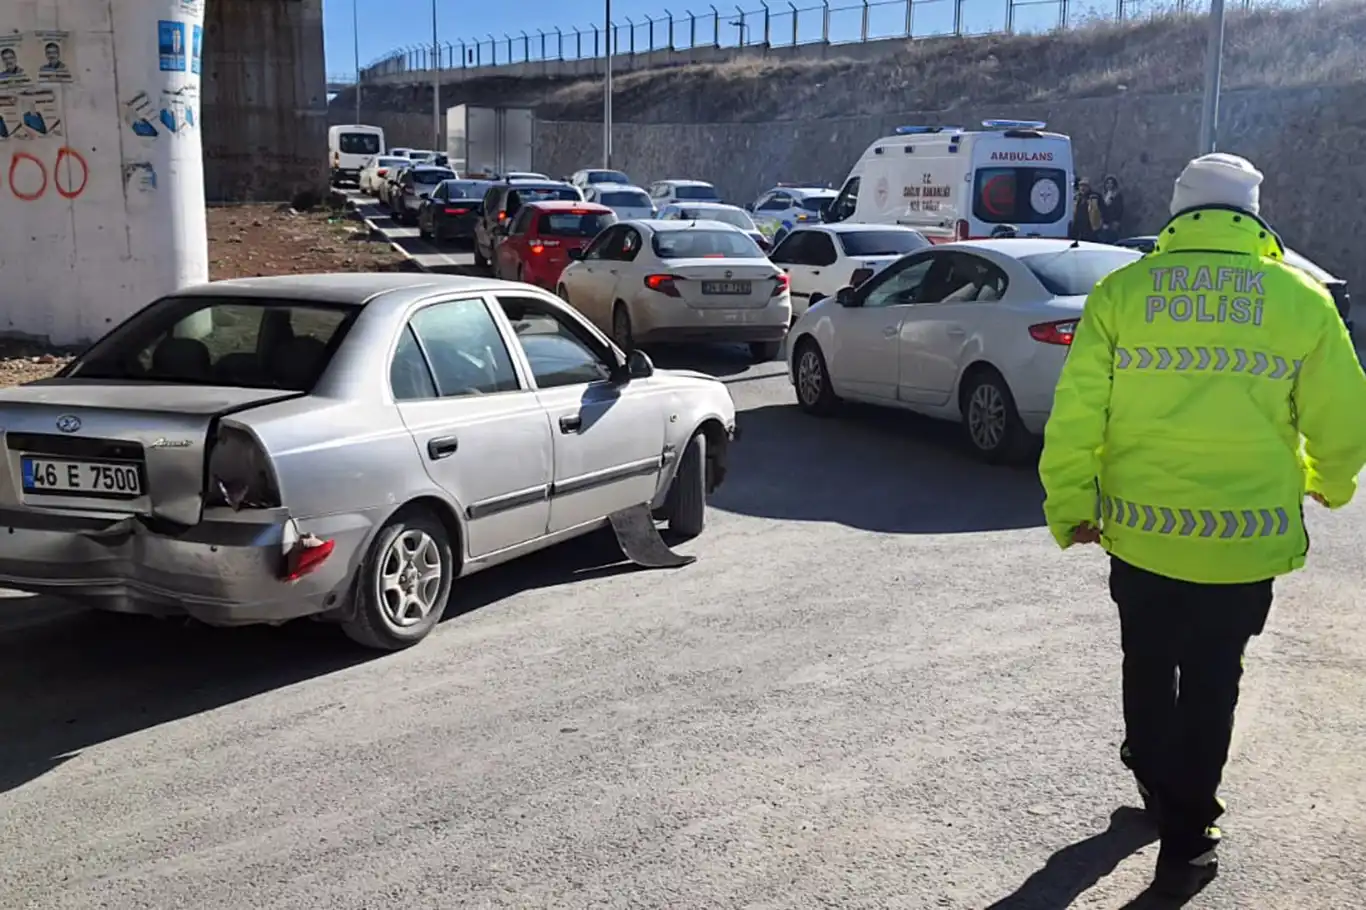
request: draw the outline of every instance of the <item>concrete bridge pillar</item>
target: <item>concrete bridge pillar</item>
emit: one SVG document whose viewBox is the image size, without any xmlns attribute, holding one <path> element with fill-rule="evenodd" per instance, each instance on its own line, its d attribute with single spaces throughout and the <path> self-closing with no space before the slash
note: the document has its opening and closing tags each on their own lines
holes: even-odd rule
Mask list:
<svg viewBox="0 0 1366 910">
<path fill-rule="evenodd" d="M 156 297 L 207 279 L 208 265 L 200 126 L 200 69 L 204 41 L 202 0 L 143 0 L 115 3 L 98 0 L 6 0 L 0 3 L 0 332 L 42 338 L 59 345 L 89 341 Z"/>
</svg>

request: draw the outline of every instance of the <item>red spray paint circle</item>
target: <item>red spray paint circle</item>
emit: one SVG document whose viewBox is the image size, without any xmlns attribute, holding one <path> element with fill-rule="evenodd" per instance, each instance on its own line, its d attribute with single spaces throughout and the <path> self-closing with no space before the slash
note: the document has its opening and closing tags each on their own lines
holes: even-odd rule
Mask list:
<svg viewBox="0 0 1366 910">
<path fill-rule="evenodd" d="M 23 201 L 35 201 L 43 196 L 48 186 L 48 174 L 46 168 L 40 159 L 27 152 L 20 151 L 13 153 L 8 173 L 9 188 L 15 197 Z M 21 168 L 25 164 L 29 165 Z"/>
</svg>

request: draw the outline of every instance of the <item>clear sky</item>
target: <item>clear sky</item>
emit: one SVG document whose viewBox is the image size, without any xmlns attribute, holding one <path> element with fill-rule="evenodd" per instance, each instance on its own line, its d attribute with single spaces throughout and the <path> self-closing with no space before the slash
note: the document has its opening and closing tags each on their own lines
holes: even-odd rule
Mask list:
<svg viewBox="0 0 1366 910">
<path fill-rule="evenodd" d="M 324 0 L 325 36 L 329 75 L 354 73 L 353 3 L 360 22 L 360 61 L 363 66 L 403 45 L 431 45 L 431 4 L 436 3 L 440 42 L 487 41 L 490 33 L 499 40 L 498 57 L 501 62 L 508 53 L 504 33 L 514 36 L 513 53 L 520 60 L 522 29 L 528 33 L 532 59 L 541 57 L 537 28 L 550 33 L 557 26 L 569 35 L 575 26 L 586 31 L 603 20 L 604 0 L 500 0 L 490 3 L 467 0 Z M 698 11 L 698 44 L 712 42 L 710 4 L 692 0 L 613 0 L 613 19 L 623 27 L 628 16 L 637 22 L 637 50 L 644 50 L 648 42 L 647 15 L 663 20 L 666 7 L 676 15 L 675 44 L 688 45 L 685 9 Z M 964 31 L 978 33 L 1004 30 L 1006 0 L 963 0 Z M 905 0 L 871 0 L 869 12 L 869 37 L 890 37 L 905 34 Z M 916 0 L 914 32 L 919 36 L 952 32 L 954 0 Z M 862 9 L 860 0 L 831 0 L 831 41 L 856 40 L 861 31 Z M 793 0 L 797 8 L 798 40 L 803 42 L 821 39 L 820 0 Z M 1017 9 L 1016 30 L 1041 30 L 1057 24 L 1058 7 L 1046 3 Z M 791 44 L 793 20 L 787 0 L 769 0 L 772 43 Z M 721 44 L 735 45 L 741 29 L 731 23 L 739 19 L 735 3 L 715 3 L 721 14 Z M 744 0 L 749 43 L 762 41 L 762 6 L 759 0 Z M 1114 16 L 1114 0 L 1073 0 L 1070 11 L 1074 19 L 1094 11 Z M 666 25 L 656 25 L 655 46 L 666 45 Z M 1136 12 L 1153 0 L 1126 0 L 1126 9 Z M 619 35 L 620 51 L 625 52 L 629 40 L 624 26 Z M 566 56 L 575 56 L 571 39 L 565 38 Z M 584 40 L 585 56 L 591 56 L 591 34 Z M 555 40 L 550 38 L 547 56 L 556 57 Z"/>
</svg>

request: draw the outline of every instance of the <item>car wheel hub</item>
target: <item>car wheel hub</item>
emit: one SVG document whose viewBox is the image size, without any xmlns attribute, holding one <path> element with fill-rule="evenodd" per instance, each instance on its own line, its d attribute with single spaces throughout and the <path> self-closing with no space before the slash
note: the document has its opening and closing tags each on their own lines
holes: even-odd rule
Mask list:
<svg viewBox="0 0 1366 910">
<path fill-rule="evenodd" d="M 980 449 L 987 451 L 992 450 L 999 446 L 1005 434 L 1006 428 L 1006 407 L 1002 396 L 995 386 L 983 383 L 974 389 L 970 398 L 968 410 L 968 429 L 973 443 Z"/>
<path fill-rule="evenodd" d="M 819 400 L 823 385 L 823 372 L 816 352 L 809 349 L 803 352 L 798 364 L 798 390 L 804 403 L 813 404 Z"/>
<path fill-rule="evenodd" d="M 439 595 L 443 572 L 441 553 L 434 539 L 422 530 L 410 529 L 399 535 L 386 550 L 379 563 L 377 583 L 378 603 L 389 621 L 399 627 L 412 626 L 427 618 L 435 607 Z"/>
</svg>

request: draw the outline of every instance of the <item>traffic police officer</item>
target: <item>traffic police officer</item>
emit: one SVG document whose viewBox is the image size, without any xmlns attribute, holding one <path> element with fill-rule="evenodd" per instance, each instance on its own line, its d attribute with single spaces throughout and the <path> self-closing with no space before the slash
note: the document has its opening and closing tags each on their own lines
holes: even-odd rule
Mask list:
<svg viewBox="0 0 1366 910">
<path fill-rule="evenodd" d="M 1273 578 L 1303 567 L 1309 547 L 1301 506 L 1306 495 L 1333 510 L 1349 503 L 1366 458 L 1366 377 L 1329 293 L 1308 275 L 1284 263 L 1285 247 L 1258 214 L 1262 174 L 1243 158 L 1218 152 L 1191 160 L 1176 181 L 1169 220 L 1151 253 L 1102 279 L 1089 296 L 1056 391 L 1040 467 L 1048 526 L 1060 546 L 1097 542 L 1111 555 L 1110 588 L 1121 622 L 1125 742 L 1120 753 L 1161 833 L 1155 888 L 1181 896 L 1198 890 L 1217 873 L 1218 818 L 1225 808 L 1217 793 L 1230 742 L 1245 645 L 1264 628 L 1272 600 Z"/>
</svg>

